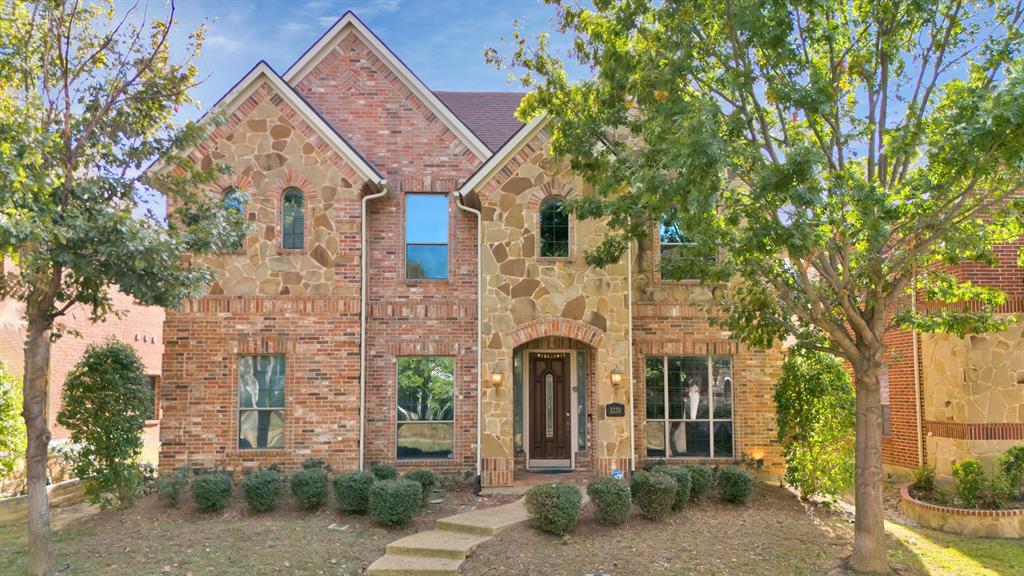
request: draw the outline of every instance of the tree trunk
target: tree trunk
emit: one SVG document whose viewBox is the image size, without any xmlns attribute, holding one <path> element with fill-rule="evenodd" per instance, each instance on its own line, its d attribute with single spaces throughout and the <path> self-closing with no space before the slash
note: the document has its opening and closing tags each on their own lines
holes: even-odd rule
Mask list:
<svg viewBox="0 0 1024 576">
<path fill-rule="evenodd" d="M 27 475 L 27 510 L 29 551 L 28 564 L 30 574 L 40 576 L 48 576 L 54 573 L 54 557 L 50 527 L 47 491 L 47 471 L 48 447 L 51 437 L 47 417 L 47 402 L 51 343 L 49 339 L 50 322 L 28 313 L 29 322 L 24 352 L 25 358 L 25 369 L 23 386 L 24 400 L 23 414 L 27 431 L 26 465 Z"/>
<path fill-rule="evenodd" d="M 860 572 L 883 573 L 888 571 L 888 566 L 884 532 L 883 483 L 881 433 L 881 397 L 878 379 L 881 371 L 881 362 L 868 360 L 863 363 L 853 364 L 856 389 L 856 447 L 855 504 L 856 508 L 854 545 L 850 563 L 852 568 Z M 868 358 L 880 358 L 880 354 L 868 353 Z"/>
</svg>

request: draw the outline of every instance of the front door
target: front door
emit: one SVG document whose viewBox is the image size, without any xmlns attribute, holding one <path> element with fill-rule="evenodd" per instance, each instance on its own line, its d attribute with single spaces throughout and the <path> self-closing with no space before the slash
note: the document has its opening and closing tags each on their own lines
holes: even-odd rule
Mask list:
<svg viewBox="0 0 1024 576">
<path fill-rule="evenodd" d="M 570 353 L 535 353 L 530 355 L 529 423 L 530 445 L 529 458 L 533 463 L 566 466 L 570 466 L 571 432 L 570 381 Z"/>
</svg>

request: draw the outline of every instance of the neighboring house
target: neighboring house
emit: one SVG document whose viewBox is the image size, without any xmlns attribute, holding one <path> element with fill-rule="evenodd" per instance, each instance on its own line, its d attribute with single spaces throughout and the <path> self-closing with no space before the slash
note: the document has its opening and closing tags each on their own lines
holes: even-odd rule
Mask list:
<svg viewBox="0 0 1024 576">
<path fill-rule="evenodd" d="M 89 310 L 79 305 L 74 307 L 54 322 L 70 333 L 63 334 L 53 345 L 51 350 L 49 399 L 47 409 L 48 421 L 54 440 L 67 439 L 68 431 L 56 423 L 56 417 L 60 409 L 64 382 L 68 374 L 80 359 L 88 345 L 101 343 L 112 337 L 131 345 L 144 363 L 147 379 L 154 392 L 154 403 L 151 416 L 146 425 L 144 457 L 155 464 L 158 451 L 159 421 L 158 389 L 161 372 L 163 349 L 162 327 L 164 319 L 164 309 L 140 305 L 126 295 L 112 288 L 113 308 L 121 313 L 119 317 L 111 313 L 103 322 L 91 322 Z M 0 305 L 0 360 L 9 372 L 21 379 L 24 373 L 24 347 L 26 328 L 22 304 L 13 300 L 1 300 Z"/>
</svg>

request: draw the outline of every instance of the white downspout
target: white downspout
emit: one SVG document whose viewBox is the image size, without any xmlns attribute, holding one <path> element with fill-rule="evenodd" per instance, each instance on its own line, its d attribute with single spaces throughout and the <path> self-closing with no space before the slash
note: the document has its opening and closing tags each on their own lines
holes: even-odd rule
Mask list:
<svg viewBox="0 0 1024 576">
<path fill-rule="evenodd" d="M 635 408 L 633 373 L 633 330 L 632 297 L 633 283 L 632 285 L 633 254 L 631 241 L 627 247 L 627 307 L 628 311 L 627 360 L 627 376 L 629 384 L 630 430 L 630 443 L 631 455 L 630 472 L 635 471 L 636 467 L 635 422 Z"/>
<path fill-rule="evenodd" d="M 916 429 L 918 453 L 918 467 L 924 466 L 923 425 L 921 410 L 922 394 L 922 387 L 920 370 L 918 336 L 916 328 L 912 329 L 912 349 L 914 376 L 915 406 L 916 420 Z M 917 313 L 916 298 L 916 277 L 915 280 L 915 286 L 912 286 L 911 294 L 912 298 L 912 312 Z"/>
<path fill-rule="evenodd" d="M 477 419 L 476 428 L 477 432 L 476 445 L 476 473 L 479 480 L 482 470 L 481 437 L 481 419 L 482 403 L 481 399 L 482 389 L 482 344 L 481 340 L 482 314 L 482 286 L 483 282 L 482 267 L 482 217 L 481 212 L 464 204 L 461 192 L 456 192 L 455 196 L 457 205 L 461 210 L 475 215 L 477 219 L 477 250 L 478 254 L 477 263 L 478 268 L 477 289 L 477 360 L 476 364 L 477 374 L 477 389 L 476 393 L 477 403 Z"/>
<path fill-rule="evenodd" d="M 360 314 L 359 363 L 360 367 L 359 388 L 359 470 L 365 470 L 365 437 L 366 381 L 366 330 L 368 279 L 368 234 L 369 224 L 367 216 L 367 209 L 368 201 L 383 197 L 391 191 L 390 184 L 385 180 L 379 181 L 381 191 L 362 197 L 361 220 L 361 259 Z"/>
</svg>

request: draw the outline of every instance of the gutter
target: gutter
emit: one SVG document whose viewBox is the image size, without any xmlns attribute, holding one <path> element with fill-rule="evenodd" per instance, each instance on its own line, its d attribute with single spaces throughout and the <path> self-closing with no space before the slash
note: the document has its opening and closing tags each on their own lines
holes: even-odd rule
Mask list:
<svg viewBox="0 0 1024 576">
<path fill-rule="evenodd" d="M 361 255 L 360 318 L 359 357 L 360 372 L 359 377 L 359 470 L 365 470 L 365 424 L 366 402 L 366 331 L 368 280 L 368 230 L 367 207 L 370 200 L 381 198 L 387 195 L 391 190 L 390 184 L 385 180 L 379 180 L 380 191 L 363 197 L 361 208 Z"/>
<path fill-rule="evenodd" d="M 923 436 L 923 426 L 921 406 L 922 398 L 922 383 L 920 371 L 920 353 L 918 341 L 918 332 L 915 327 L 911 332 L 912 338 L 912 349 L 914 376 L 915 408 L 916 420 L 916 428 L 918 455 L 918 466 L 923 467 L 925 463 L 924 455 Z M 911 304 L 913 312 L 917 313 L 916 297 L 917 299 L 916 284 L 916 280 L 911 292 L 912 300 Z"/>
<path fill-rule="evenodd" d="M 627 361 L 627 376 L 629 385 L 630 425 L 630 449 L 631 453 L 630 472 L 634 472 L 636 468 L 635 418 L 635 409 L 633 366 L 633 312 L 632 308 L 633 292 L 632 272 L 633 268 L 633 242 L 631 241 L 627 248 L 627 310 L 628 314 L 627 335 L 628 350 Z"/>
<path fill-rule="evenodd" d="M 478 269 L 477 288 L 477 360 L 476 364 L 478 385 L 476 393 L 477 405 L 477 418 L 476 429 L 477 433 L 476 444 L 476 473 L 479 484 L 482 471 L 481 436 L 481 422 L 482 402 L 481 398 L 482 388 L 482 344 L 481 339 L 482 329 L 482 288 L 483 284 L 482 269 L 482 217 L 481 212 L 464 204 L 462 190 L 455 192 L 456 203 L 459 209 L 475 215 L 477 219 L 477 265 Z"/>
</svg>

